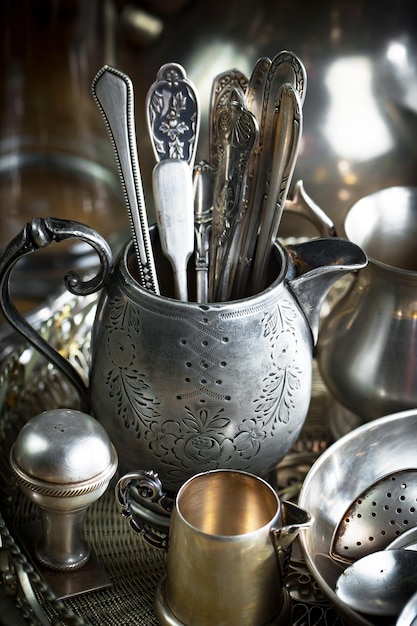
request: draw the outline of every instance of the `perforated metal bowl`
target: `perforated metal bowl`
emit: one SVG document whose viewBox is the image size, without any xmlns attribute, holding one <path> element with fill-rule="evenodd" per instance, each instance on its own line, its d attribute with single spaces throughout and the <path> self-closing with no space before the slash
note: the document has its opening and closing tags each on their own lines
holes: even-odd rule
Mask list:
<svg viewBox="0 0 417 626">
<path fill-rule="evenodd" d="M 333 560 L 329 554 L 334 531 L 349 504 L 365 489 L 380 478 L 392 472 L 417 466 L 417 408 L 384 417 L 365 424 L 341 438 L 326 450 L 312 466 L 303 484 L 299 499 L 299 505 L 312 513 L 315 521 L 312 527 L 300 537 L 301 547 L 307 564 L 312 574 L 328 599 L 337 609 L 347 623 L 368 626 L 372 623 L 341 601 L 334 591 L 337 578 L 346 566 Z"/>
</svg>

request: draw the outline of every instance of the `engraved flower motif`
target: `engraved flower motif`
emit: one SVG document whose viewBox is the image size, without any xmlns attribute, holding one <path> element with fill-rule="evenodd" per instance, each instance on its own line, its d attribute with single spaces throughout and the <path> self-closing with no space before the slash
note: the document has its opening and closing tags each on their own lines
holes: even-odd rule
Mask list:
<svg viewBox="0 0 417 626">
<path fill-rule="evenodd" d="M 150 424 L 150 430 L 146 432 L 146 437 L 149 442 L 149 447 L 156 456 L 161 457 L 166 456 L 175 445 L 176 439 L 179 433 L 179 424 L 172 421 L 166 422 L 155 421 Z"/>
<path fill-rule="evenodd" d="M 125 369 L 130 366 L 133 361 L 135 352 L 134 343 L 130 335 L 125 331 L 120 329 L 116 329 L 108 335 L 107 344 L 108 342 L 108 353 L 114 365 L 120 369 Z"/>
<path fill-rule="evenodd" d="M 230 422 L 228 418 L 221 416 L 223 409 L 212 417 L 206 409 L 201 409 L 195 415 L 187 408 L 187 416 L 180 423 L 180 432 L 172 449 L 173 454 L 180 463 L 177 470 L 170 471 L 171 476 L 184 474 L 184 470 L 198 471 L 215 469 L 231 460 L 234 449 L 233 442 L 225 436 L 223 429 L 228 426 Z"/>
<path fill-rule="evenodd" d="M 197 462 L 201 461 L 205 463 L 213 459 L 217 459 L 221 453 L 221 446 L 215 437 L 205 434 L 194 434 L 184 438 L 184 453 L 188 459 Z"/>
<path fill-rule="evenodd" d="M 279 369 L 285 369 L 291 366 L 295 358 L 297 350 L 297 342 L 292 332 L 288 331 L 285 331 L 279 334 L 273 347 L 273 361 Z"/>
<path fill-rule="evenodd" d="M 249 459 L 256 455 L 259 451 L 262 443 L 266 436 L 266 434 L 261 425 L 256 419 L 245 419 L 239 426 L 239 431 L 235 439 L 235 444 L 238 451 L 241 452 L 243 458 Z"/>
</svg>

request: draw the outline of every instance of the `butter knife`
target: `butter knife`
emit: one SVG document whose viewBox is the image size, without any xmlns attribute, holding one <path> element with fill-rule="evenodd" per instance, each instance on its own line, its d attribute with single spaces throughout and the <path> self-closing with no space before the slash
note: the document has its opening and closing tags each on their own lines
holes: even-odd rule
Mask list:
<svg viewBox="0 0 417 626">
<path fill-rule="evenodd" d="M 106 65 L 95 76 L 92 83 L 92 93 L 105 121 L 114 148 L 120 176 L 127 206 L 142 285 L 147 289 L 159 295 L 159 289 L 150 237 L 137 150 L 134 117 L 134 92 L 132 82 L 127 75 L 115 68 Z"/>
<path fill-rule="evenodd" d="M 200 109 L 196 91 L 182 66 L 176 63 L 169 63 L 162 66 L 157 74 L 156 80 L 151 86 L 147 94 L 146 105 L 148 129 L 157 162 L 153 171 L 153 187 L 157 222 L 164 254 L 169 260 L 173 269 L 176 297 L 184 301 L 188 301 L 187 270 L 187 262 L 194 250 L 194 211 L 192 169 L 195 159 L 200 121 Z"/>
</svg>

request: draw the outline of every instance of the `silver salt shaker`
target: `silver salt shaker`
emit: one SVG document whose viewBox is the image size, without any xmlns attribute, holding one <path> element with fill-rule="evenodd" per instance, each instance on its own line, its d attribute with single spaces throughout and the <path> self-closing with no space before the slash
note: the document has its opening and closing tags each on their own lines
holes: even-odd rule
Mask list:
<svg viewBox="0 0 417 626">
<path fill-rule="evenodd" d="M 58 409 L 43 412 L 29 420 L 22 428 L 11 450 L 10 461 L 13 472 L 23 493 L 40 508 L 42 532 L 35 548 L 35 557 L 43 567 L 57 571 L 67 572 L 79 569 L 89 560 L 90 550 L 83 537 L 82 527 L 87 508 L 103 494 L 116 471 L 118 462 L 117 453 L 106 431 L 100 423 L 89 415 L 76 410 Z"/>
</svg>

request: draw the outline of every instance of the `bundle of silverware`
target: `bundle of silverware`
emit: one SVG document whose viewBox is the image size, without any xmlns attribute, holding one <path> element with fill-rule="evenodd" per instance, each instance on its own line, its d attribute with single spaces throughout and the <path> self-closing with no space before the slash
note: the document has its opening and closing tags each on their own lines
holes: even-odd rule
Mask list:
<svg viewBox="0 0 417 626">
<path fill-rule="evenodd" d="M 156 161 L 153 173 L 153 192 L 161 249 L 172 265 L 176 298 L 188 301 L 187 268 L 191 255 L 195 255 L 197 302 L 222 301 L 240 298 L 265 288 L 266 272 L 273 249 L 296 162 L 302 130 L 302 108 L 306 87 L 306 73 L 303 64 L 292 52 L 282 51 L 272 59 L 262 58 L 257 62 L 249 79 L 235 68 L 214 77 L 209 114 L 209 160 L 194 164 L 200 125 L 200 110 L 197 92 L 182 66 L 176 63 L 163 64 L 148 92 L 146 105 L 147 121 Z M 105 65 L 92 81 L 93 95 L 104 117 L 115 151 L 130 218 L 142 286 L 160 294 L 150 237 L 135 136 L 133 87 L 129 76 L 114 68 Z"/>
</svg>

